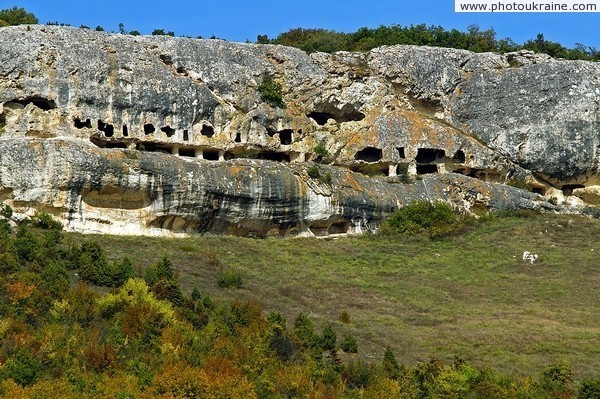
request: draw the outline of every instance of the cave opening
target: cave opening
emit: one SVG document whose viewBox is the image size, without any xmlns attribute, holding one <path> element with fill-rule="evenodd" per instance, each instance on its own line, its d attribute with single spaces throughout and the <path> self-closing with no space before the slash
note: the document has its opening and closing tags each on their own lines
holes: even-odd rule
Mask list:
<svg viewBox="0 0 600 399">
<path fill-rule="evenodd" d="M 125 143 L 121 142 L 106 142 L 104 148 L 111 148 L 126 149 L 127 147 Z"/>
<path fill-rule="evenodd" d="M 92 124 L 90 119 L 89 118 L 84 121 L 83 121 L 79 118 L 74 118 L 73 121 L 74 122 L 74 126 L 78 129 L 88 128 L 92 128 Z"/>
<path fill-rule="evenodd" d="M 373 147 L 367 147 L 355 153 L 355 160 L 361 160 L 367 162 L 376 162 L 382 159 L 383 155 L 381 149 Z"/>
<path fill-rule="evenodd" d="M 339 123 L 354 121 L 360 121 L 364 119 L 365 115 L 357 110 L 352 105 L 346 104 L 340 110 L 331 104 L 321 104 L 316 110 L 307 114 L 308 117 L 314 120 L 317 124 L 322 126 L 326 124 L 329 119 L 332 119 Z"/>
<path fill-rule="evenodd" d="M 430 163 L 445 157 L 445 151 L 440 149 L 428 148 L 419 148 L 415 159 L 417 163 Z"/>
<path fill-rule="evenodd" d="M 465 154 L 462 150 L 458 150 L 454 155 L 453 157 L 453 161 L 457 163 L 465 163 L 466 159 L 466 155 Z"/>
<path fill-rule="evenodd" d="M 153 124 L 144 124 L 143 130 L 144 128 L 144 134 L 148 135 L 153 133 L 155 132 L 155 128 Z"/>
<path fill-rule="evenodd" d="M 347 233 L 350 227 L 350 223 L 345 221 L 341 221 L 343 222 L 339 222 L 333 223 L 329 226 L 327 230 L 329 234 L 343 234 Z"/>
<path fill-rule="evenodd" d="M 565 196 L 569 196 L 572 195 L 574 190 L 577 189 L 581 188 L 585 188 L 585 185 L 579 184 L 566 184 L 568 185 L 563 185 L 561 188 L 562 191 Z"/>
<path fill-rule="evenodd" d="M 213 161 L 218 161 L 219 159 L 219 152 L 215 150 L 204 150 L 203 154 L 203 158 L 206 160 Z"/>
<path fill-rule="evenodd" d="M 106 123 L 101 120 L 97 121 L 98 130 L 103 132 L 106 137 L 112 137 L 114 134 L 114 126 L 110 124 Z"/>
<path fill-rule="evenodd" d="M 52 100 L 47 99 L 42 97 L 28 97 L 21 100 L 13 100 L 12 102 L 20 104 L 26 107 L 28 104 L 32 104 L 36 107 L 44 111 L 48 111 L 56 108 L 56 103 Z"/>
<path fill-rule="evenodd" d="M 293 130 L 289 129 L 285 129 L 279 132 L 280 145 L 291 145 L 293 141 Z"/>
<path fill-rule="evenodd" d="M 405 159 L 406 158 L 405 149 L 404 147 L 396 147 L 396 149 L 400 158 L 403 159 Z"/>
<path fill-rule="evenodd" d="M 203 125 L 202 129 L 201 130 L 201 134 L 209 138 L 213 137 L 214 133 L 214 128 L 211 126 L 207 125 Z"/>
<path fill-rule="evenodd" d="M 163 146 L 155 143 L 147 142 L 143 142 L 145 143 L 140 144 L 140 149 L 142 149 L 149 152 L 158 152 L 168 154 L 172 154 L 171 148 L 167 146 Z"/>
<path fill-rule="evenodd" d="M 174 129 L 169 126 L 165 126 L 159 129 L 167 135 L 167 137 L 172 137 L 175 133 L 175 129 Z"/>
<path fill-rule="evenodd" d="M 312 112 L 308 114 L 308 117 L 314 120 L 318 125 L 323 126 L 326 124 L 329 119 L 335 119 L 333 114 L 321 112 Z"/>
<path fill-rule="evenodd" d="M 180 156 L 189 157 L 195 157 L 195 150 L 192 148 L 180 148 L 179 150 L 179 154 Z"/>
<path fill-rule="evenodd" d="M 241 143 L 241 133 L 237 132 L 235 137 L 234 142 L 239 143 Z"/>
<path fill-rule="evenodd" d="M 186 128 L 184 131 L 183 129 L 183 140 L 185 141 L 189 141 L 189 132 Z"/>
<path fill-rule="evenodd" d="M 122 128 L 122 133 L 124 137 L 127 137 L 128 135 L 128 129 L 127 125 L 123 125 Z"/>
<path fill-rule="evenodd" d="M 278 162 L 288 162 L 288 164 L 291 160 L 290 155 L 286 153 L 284 153 L 273 151 L 264 151 L 259 153 L 258 153 L 256 157 L 257 159 L 273 161 Z"/>
<path fill-rule="evenodd" d="M 416 165 L 416 167 L 417 175 L 432 174 L 437 173 L 438 169 L 436 164 L 425 164 L 421 165 Z"/>
</svg>

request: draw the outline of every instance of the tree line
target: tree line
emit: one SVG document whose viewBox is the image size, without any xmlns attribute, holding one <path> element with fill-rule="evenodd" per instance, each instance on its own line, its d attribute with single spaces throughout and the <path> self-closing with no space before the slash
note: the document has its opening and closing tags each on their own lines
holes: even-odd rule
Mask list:
<svg viewBox="0 0 600 399">
<path fill-rule="evenodd" d="M 441 47 L 469 50 L 475 52 L 490 52 L 505 53 L 523 49 L 546 54 L 556 58 L 596 61 L 600 61 L 600 52 L 597 48 L 578 43 L 570 49 L 559 43 L 547 40 L 541 32 L 534 39 L 530 39 L 520 44 L 509 38 L 498 38 L 494 28 L 483 30 L 476 24 L 469 26 L 465 32 L 455 29 L 447 30 L 440 26 L 421 24 L 405 26 L 395 24 L 390 26 L 380 26 L 376 28 L 363 27 L 354 32 L 346 33 L 332 30 L 296 28 L 280 34 L 272 40 L 266 35 L 258 35 L 256 42 L 262 44 L 277 44 L 299 48 L 307 52 L 366 51 L 385 45 L 395 45 L 399 44 Z M 35 15 L 15 6 L 11 9 L 0 10 L 0 27 L 5 26 L 25 24 L 35 24 L 39 22 Z M 138 30 L 127 31 L 123 23 L 119 23 L 119 34 L 141 35 Z M 163 29 L 154 29 L 152 35 L 176 36 L 174 32 Z M 104 27 L 96 26 L 95 31 L 104 31 Z M 55 22 L 48 22 L 52 25 L 68 25 Z M 82 24 L 81 28 L 90 28 Z M 217 39 L 213 34 L 210 39 Z"/>
<path fill-rule="evenodd" d="M 493 28 L 483 30 L 477 25 L 470 25 L 466 31 L 460 31 L 456 29 L 447 30 L 440 26 L 419 24 L 407 26 L 395 25 L 372 28 L 363 27 L 354 32 L 346 33 L 323 29 L 312 29 L 296 28 L 283 33 L 271 40 L 265 35 L 258 35 L 257 43 L 264 43 L 277 44 L 296 47 L 308 52 L 363 51 L 367 51 L 385 45 L 415 45 L 441 47 L 469 50 L 475 52 L 491 52 L 504 53 L 524 49 L 547 54 L 555 58 L 587 60 L 596 61 L 600 60 L 600 52 L 595 48 L 578 43 L 572 48 L 567 48 L 559 43 L 547 40 L 541 32 L 535 39 L 531 39 L 519 44 L 508 38 L 499 39 Z"/>
</svg>

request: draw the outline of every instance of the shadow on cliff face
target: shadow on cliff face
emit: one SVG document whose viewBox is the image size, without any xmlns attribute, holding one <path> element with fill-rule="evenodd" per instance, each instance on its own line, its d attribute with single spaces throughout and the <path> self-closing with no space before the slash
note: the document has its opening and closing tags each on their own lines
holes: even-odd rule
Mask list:
<svg viewBox="0 0 600 399">
<path fill-rule="evenodd" d="M 124 187 L 114 186 L 105 186 L 97 190 L 88 188 L 84 188 L 81 193 L 82 201 L 87 205 L 98 208 L 125 209 L 129 210 L 149 207 L 152 203 L 149 193 L 142 190 L 128 189 Z"/>
</svg>

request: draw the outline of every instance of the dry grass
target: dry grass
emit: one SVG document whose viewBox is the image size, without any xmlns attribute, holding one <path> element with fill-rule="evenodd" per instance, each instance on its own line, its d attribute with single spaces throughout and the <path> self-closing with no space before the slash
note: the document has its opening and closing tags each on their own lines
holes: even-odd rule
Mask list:
<svg viewBox="0 0 600 399">
<path fill-rule="evenodd" d="M 595 375 L 600 365 L 600 221 L 555 215 L 540 215 L 527 218 L 500 218 L 475 227 L 463 235 L 432 242 L 424 237 L 367 237 L 330 240 L 302 239 L 269 239 L 263 240 L 229 237 L 199 237 L 180 239 L 69 235 L 70 240 L 94 239 L 110 250 L 112 257 L 119 258 L 126 255 L 142 268 L 165 254 L 171 258 L 179 273 L 179 281 L 187 294 L 195 286 L 214 297 L 258 300 L 269 310 L 278 310 L 291 321 L 301 311 L 309 314 L 319 325 L 332 321 L 339 330 L 357 335 L 360 354 L 368 359 L 380 361 L 386 344 L 391 344 L 399 360 L 409 365 L 433 355 L 446 359 L 458 355 L 480 366 L 487 365 L 511 374 L 537 374 L 551 362 L 561 359 L 571 362 L 579 378 Z M 238 290 L 224 290 L 217 287 L 217 277 L 223 268 L 232 268 L 244 275 L 244 287 Z M 524 250 L 538 253 L 541 257 L 536 265 L 525 263 L 520 259 Z M 339 314 L 347 311 L 351 322 L 346 324 L 339 321 Z"/>
</svg>

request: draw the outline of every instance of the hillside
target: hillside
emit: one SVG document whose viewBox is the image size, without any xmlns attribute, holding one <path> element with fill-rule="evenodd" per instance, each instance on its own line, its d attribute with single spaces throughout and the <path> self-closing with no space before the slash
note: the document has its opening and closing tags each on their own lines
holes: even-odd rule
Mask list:
<svg viewBox="0 0 600 399">
<path fill-rule="evenodd" d="M 257 301 L 267 309 L 281 312 L 290 321 L 301 312 L 307 313 L 321 326 L 333 321 L 343 331 L 349 331 L 359 337 L 360 355 L 373 362 L 380 359 L 386 345 L 390 344 L 401 361 L 410 365 L 434 355 L 450 361 L 456 354 L 479 366 L 491 366 L 509 374 L 536 374 L 555 360 L 566 360 L 575 367 L 579 378 L 594 376 L 600 364 L 600 319 L 597 311 L 600 277 L 600 248 L 592 238 L 600 233 L 600 224 L 597 220 L 549 215 L 524 214 L 526 217 L 503 217 L 475 226 L 467 234 L 433 241 L 421 236 L 382 237 L 324 240 L 305 239 L 261 240 L 226 237 L 201 237 L 178 239 L 93 236 L 116 260 L 126 255 L 143 268 L 164 254 L 172 259 L 184 292 L 191 292 L 194 286 L 214 297 Z M 243 277 L 243 288 L 235 290 L 223 290 L 217 286 L 218 277 L 225 270 L 233 270 Z M 540 254 L 539 261 L 534 265 L 521 261 L 524 250 Z M 346 311 L 351 319 L 349 324 L 340 323 L 339 316 Z M 91 237 L 70 235 L 68 239 L 78 243 Z"/>
<path fill-rule="evenodd" d="M 182 397 L 274 398 L 313 397 L 348 398 L 420 398 L 479 397 L 503 399 L 518 398 L 592 398 L 600 392 L 599 366 L 600 320 L 598 316 L 598 246 L 588 238 L 598 236 L 600 225 L 597 220 L 522 212 L 486 216 L 486 221 L 471 222 L 461 234 L 432 240 L 425 235 L 400 235 L 329 239 L 250 239 L 229 237 L 147 238 L 63 234 L 47 214 L 39 214 L 13 230 L 4 219 L 0 220 L 0 312 L 0 397 L 12 398 L 57 397 L 66 398 L 131 398 Z M 540 255 L 533 264 L 522 259 L 524 248 Z M 86 285 L 83 281 L 94 281 L 102 286 Z"/>
</svg>

